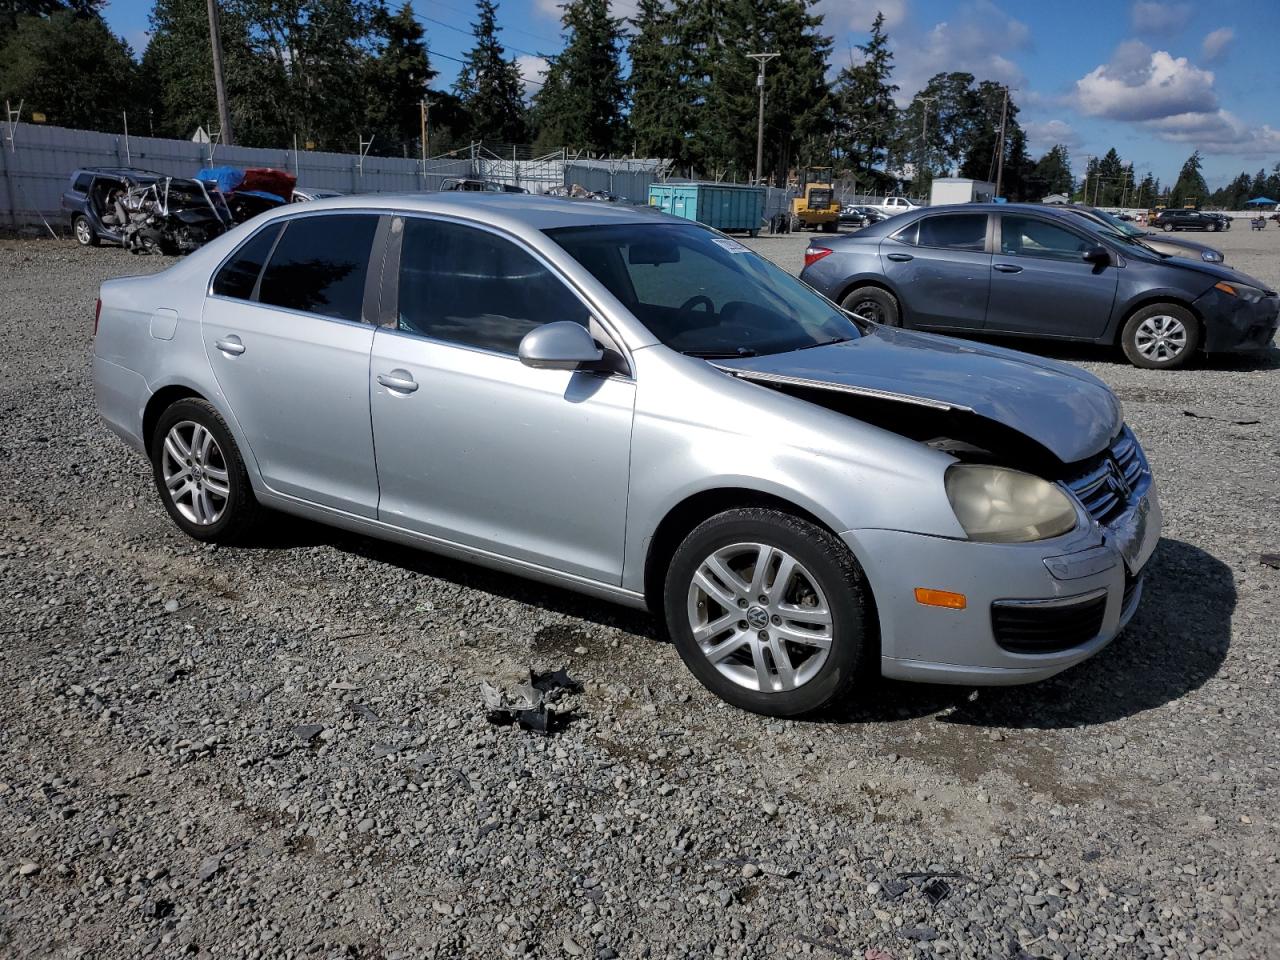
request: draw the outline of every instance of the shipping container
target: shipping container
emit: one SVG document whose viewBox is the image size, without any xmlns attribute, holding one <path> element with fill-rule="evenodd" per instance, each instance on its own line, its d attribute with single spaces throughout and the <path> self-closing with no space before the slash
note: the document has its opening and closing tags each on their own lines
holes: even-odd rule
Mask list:
<svg viewBox="0 0 1280 960">
<path fill-rule="evenodd" d="M 675 216 L 696 221 L 723 231 L 747 231 L 756 237 L 762 225 L 766 190 L 762 187 L 742 184 L 687 182 L 683 183 L 654 183 L 649 186 L 649 205 Z"/>
</svg>

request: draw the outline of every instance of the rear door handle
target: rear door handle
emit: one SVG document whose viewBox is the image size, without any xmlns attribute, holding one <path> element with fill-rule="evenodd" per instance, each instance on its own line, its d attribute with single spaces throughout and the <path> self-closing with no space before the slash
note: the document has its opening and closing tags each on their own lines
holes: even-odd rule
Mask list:
<svg viewBox="0 0 1280 960">
<path fill-rule="evenodd" d="M 397 369 L 385 374 L 379 374 L 376 378 L 379 384 L 391 391 L 407 394 L 416 391 L 419 386 L 408 371 Z"/>
<path fill-rule="evenodd" d="M 993 269 L 1000 272 L 1014 274 L 1022 272 L 1023 268 L 1019 266 L 1008 264 L 994 264 Z"/>
<path fill-rule="evenodd" d="M 219 339 L 215 341 L 216 348 L 226 354 L 232 356 L 238 356 L 244 353 L 246 348 L 239 337 L 234 334 L 225 338 Z"/>
<path fill-rule="evenodd" d="M 907 262 L 913 259 L 913 255 L 902 253 L 889 253 L 887 256 L 889 260 L 900 262 Z"/>
</svg>

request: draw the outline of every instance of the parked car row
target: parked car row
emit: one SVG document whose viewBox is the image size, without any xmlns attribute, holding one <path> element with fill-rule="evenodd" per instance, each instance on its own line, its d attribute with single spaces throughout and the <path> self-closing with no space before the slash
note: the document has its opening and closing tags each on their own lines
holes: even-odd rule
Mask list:
<svg viewBox="0 0 1280 960">
<path fill-rule="evenodd" d="M 1232 276 L 1231 299 L 1244 303 L 1240 281 L 1219 267 L 1170 259 L 1072 220 L 1014 207 L 907 213 L 842 239 L 813 240 L 805 280 L 850 307 L 880 304 L 882 324 L 855 317 L 740 243 L 701 225 L 630 207 L 473 191 L 415 196 L 338 198 L 272 210 L 157 275 L 106 281 L 96 310 L 93 366 L 98 408 L 109 427 L 150 460 L 157 492 L 175 524 L 196 540 L 224 542 L 251 531 L 263 506 L 501 569 L 658 614 L 692 674 L 729 703 L 784 717 L 822 708 L 867 674 L 941 683 L 1016 684 L 1049 677 L 1101 650 L 1135 614 L 1162 520 L 1153 476 L 1116 398 L 1099 379 L 1071 365 L 899 328 L 910 324 L 954 331 L 994 316 L 1007 327 L 1094 313 L 1109 323 L 1132 291 L 1116 277 L 1138 263 L 1177 288 L 1178 272 Z"/>
<path fill-rule="evenodd" d="M 815 239 L 808 245 L 801 279 L 851 312 L 890 326 L 947 332 L 1061 339 L 1119 345 L 1132 364 L 1149 368 L 1179 368 L 1198 352 L 1260 351 L 1270 347 L 1280 321 L 1280 297 L 1263 282 L 1217 263 L 1159 252 L 1143 240 L 1079 210 L 1028 204 L 966 204 L 907 213 L 839 239 Z"/>
</svg>

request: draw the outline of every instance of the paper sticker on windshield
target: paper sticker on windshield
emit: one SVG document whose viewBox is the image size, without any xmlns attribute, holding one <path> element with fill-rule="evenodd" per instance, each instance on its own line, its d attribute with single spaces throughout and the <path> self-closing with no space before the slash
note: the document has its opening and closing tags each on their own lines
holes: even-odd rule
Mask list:
<svg viewBox="0 0 1280 960">
<path fill-rule="evenodd" d="M 727 238 L 712 238 L 712 242 L 731 253 L 738 254 L 750 252 L 750 248 L 734 240 Z"/>
</svg>

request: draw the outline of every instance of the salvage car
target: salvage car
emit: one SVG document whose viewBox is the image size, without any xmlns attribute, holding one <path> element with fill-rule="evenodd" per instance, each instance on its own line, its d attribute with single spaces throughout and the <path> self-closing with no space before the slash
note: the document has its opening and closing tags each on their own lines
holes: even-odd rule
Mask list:
<svg viewBox="0 0 1280 960">
<path fill-rule="evenodd" d="M 134 253 L 161 253 L 173 255 L 188 253 L 225 231 L 231 222 L 230 212 L 197 181 L 134 168 L 81 168 L 72 173 L 68 187 L 61 197 L 61 207 L 70 213 L 73 234 L 81 245 L 94 246 L 105 241 L 119 244 Z"/>
<path fill-rule="evenodd" d="M 1161 254 L 1220 264 L 1226 261 L 1222 251 L 1208 245 L 1185 239 L 1156 234 L 1099 209 L 1080 204 L 1056 206 L 1056 210 L 1073 214 L 1095 226 L 1119 234 L 1124 237 L 1141 240 L 1144 245 Z"/>
<path fill-rule="evenodd" d="M 906 213 L 839 239 L 814 239 L 807 247 L 801 279 L 848 310 L 883 324 L 939 332 L 1078 341 L 1119 346 L 1133 365 L 1157 370 L 1182 367 L 1199 351 L 1210 353 L 1255 352 L 1270 350 L 1280 321 L 1280 297 L 1262 281 L 1218 264 L 1161 256 L 1137 239 L 1090 229 L 1072 212 L 1037 204 L 971 204 Z"/>
<path fill-rule="evenodd" d="M 649 211 L 528 196 L 442 193 L 331 199 L 264 214 L 160 274 L 104 282 L 98 305 L 93 359 L 98 411 L 112 429 L 149 460 L 158 494 L 175 525 L 197 541 L 228 542 L 255 530 L 267 507 L 641 608 L 662 616 L 684 662 L 703 685 L 734 705 L 773 716 L 802 715 L 840 698 L 865 674 L 941 683 L 1016 684 L 1047 678 L 1095 654 L 1115 637 L 1139 607 L 1144 569 L 1158 541 L 1162 517 L 1151 470 L 1114 394 L 1089 372 L 1025 354 L 859 321 L 738 242 L 699 224 Z"/>
</svg>

